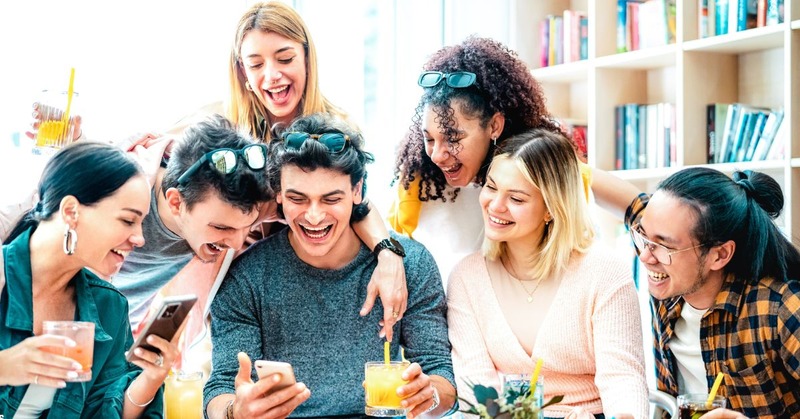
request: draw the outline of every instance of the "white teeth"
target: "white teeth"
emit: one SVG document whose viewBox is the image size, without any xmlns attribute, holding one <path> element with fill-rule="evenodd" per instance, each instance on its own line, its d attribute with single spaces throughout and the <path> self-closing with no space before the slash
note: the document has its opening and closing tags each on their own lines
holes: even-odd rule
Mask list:
<svg viewBox="0 0 800 419">
<path fill-rule="evenodd" d="M 209 243 L 208 246 L 218 251 L 222 251 L 225 250 L 221 247 L 213 243 Z"/>
<path fill-rule="evenodd" d="M 287 85 L 288 86 L 283 86 L 278 88 L 270 89 L 266 89 L 271 93 L 278 93 L 288 89 L 289 86 Z"/>
<path fill-rule="evenodd" d="M 315 228 L 304 226 L 302 226 L 303 229 L 308 236 L 314 239 L 318 239 L 324 237 L 327 233 L 331 227 L 330 225 L 325 227 Z"/>
<path fill-rule="evenodd" d="M 665 273 L 663 273 L 648 271 L 648 275 L 650 278 L 656 282 L 660 282 L 669 277 L 669 275 Z"/>
<path fill-rule="evenodd" d="M 125 251 L 117 249 L 112 249 L 111 251 L 123 257 L 125 259 L 130 252 L 131 251 Z"/>
<path fill-rule="evenodd" d="M 502 220 L 493 216 L 489 215 L 489 220 L 497 224 L 508 225 L 512 223 L 509 221 Z"/>
</svg>

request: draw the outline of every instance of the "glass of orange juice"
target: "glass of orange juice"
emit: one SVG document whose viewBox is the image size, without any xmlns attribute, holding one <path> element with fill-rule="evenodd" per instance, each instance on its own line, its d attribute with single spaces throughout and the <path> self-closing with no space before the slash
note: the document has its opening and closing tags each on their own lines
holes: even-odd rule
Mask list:
<svg viewBox="0 0 800 419">
<path fill-rule="evenodd" d="M 186 371 L 173 371 L 165 382 L 164 400 L 165 404 L 165 419 L 203 419 L 203 391 L 204 381 L 203 372 L 199 371 L 194 372 Z"/>
<path fill-rule="evenodd" d="M 78 109 L 78 93 L 73 91 L 69 115 L 66 115 L 66 109 L 69 96 L 67 90 L 53 90 L 47 89 L 42 91 L 38 100 L 39 104 L 38 109 L 40 120 L 36 135 L 36 141 L 33 153 L 40 154 L 51 154 L 72 142 L 75 135 L 75 116 Z"/>
<path fill-rule="evenodd" d="M 70 358 L 81 364 L 82 368 L 77 377 L 65 381 L 78 382 L 90 381 L 92 377 L 92 370 L 94 342 L 95 323 L 91 322 L 65 321 L 43 321 L 43 333 L 68 337 L 76 343 L 76 347 L 58 346 L 56 347 L 52 346 L 40 348 L 44 351 Z"/>
<path fill-rule="evenodd" d="M 383 417 L 405 416 L 408 411 L 401 406 L 401 398 L 397 393 L 398 388 L 409 383 L 401 378 L 403 372 L 407 369 L 410 364 L 405 361 L 393 361 L 389 363 L 379 361 L 365 363 L 365 397 L 366 401 L 365 412 L 368 416 Z"/>
</svg>

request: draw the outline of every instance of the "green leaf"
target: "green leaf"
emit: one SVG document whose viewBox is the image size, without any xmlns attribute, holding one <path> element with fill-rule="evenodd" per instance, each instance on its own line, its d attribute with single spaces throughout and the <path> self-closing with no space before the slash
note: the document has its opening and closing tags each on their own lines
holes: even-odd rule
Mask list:
<svg viewBox="0 0 800 419">
<path fill-rule="evenodd" d="M 477 402 L 484 405 L 488 407 L 488 401 L 494 402 L 498 398 L 498 394 L 496 390 L 492 387 L 488 387 L 478 384 L 473 387 L 473 391 Z"/>
<path fill-rule="evenodd" d="M 548 406 L 556 404 L 562 401 L 564 397 L 563 395 L 559 395 L 555 396 L 545 403 L 543 404 L 542 409 Z"/>
</svg>

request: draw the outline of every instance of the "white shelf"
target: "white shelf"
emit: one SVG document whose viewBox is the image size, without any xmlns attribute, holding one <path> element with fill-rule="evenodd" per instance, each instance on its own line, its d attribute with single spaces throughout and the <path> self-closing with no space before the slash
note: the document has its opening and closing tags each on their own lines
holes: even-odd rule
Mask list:
<svg viewBox="0 0 800 419">
<path fill-rule="evenodd" d="M 595 58 L 595 66 L 602 68 L 648 69 L 652 69 L 675 66 L 678 49 L 675 44 L 671 44 L 661 47 L 657 47 L 633 51 Z"/>
<path fill-rule="evenodd" d="M 684 168 L 691 167 L 709 167 L 724 173 L 730 174 L 737 170 L 751 170 L 769 173 L 777 173 L 781 171 L 785 168 L 785 160 L 772 160 L 769 161 L 735 162 L 729 163 L 694 165 L 689 165 L 678 167 L 673 167 L 650 169 L 619 170 L 611 172 L 618 177 L 625 180 L 637 182 L 648 181 L 654 181 L 662 179 Z M 800 158 L 792 160 L 797 160 L 798 165 L 800 165 Z"/>
<path fill-rule="evenodd" d="M 791 28 L 794 29 L 800 29 L 800 20 L 796 20 L 791 23 Z"/>
<path fill-rule="evenodd" d="M 694 40 L 683 43 L 683 49 L 687 51 L 697 51 L 727 53 L 735 54 L 782 47 L 784 42 L 784 35 L 786 24 L 781 24 L 751 29 L 745 31 Z"/>
<path fill-rule="evenodd" d="M 790 162 L 791 167 L 796 168 L 800 168 L 800 158 L 794 158 L 792 159 L 791 160 L 791 164 Z"/>
<path fill-rule="evenodd" d="M 534 78 L 541 83 L 570 83 L 584 81 L 588 78 L 589 65 L 587 60 L 578 61 L 554 66 L 536 68 L 531 71 Z"/>
</svg>

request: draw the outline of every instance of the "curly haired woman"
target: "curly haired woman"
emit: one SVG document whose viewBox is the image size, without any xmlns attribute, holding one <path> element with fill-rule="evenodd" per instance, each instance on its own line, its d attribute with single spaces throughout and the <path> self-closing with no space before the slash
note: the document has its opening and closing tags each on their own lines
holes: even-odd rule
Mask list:
<svg viewBox="0 0 800 419">
<path fill-rule="evenodd" d="M 561 130 L 547 112 L 541 86 L 532 76 L 528 67 L 514 52 L 499 42 L 490 39 L 471 36 L 458 45 L 444 47 L 434 54 L 423 67 L 419 82 L 424 90 L 409 131 L 399 147 L 395 170 L 398 186 L 398 198 L 390 210 L 389 221 L 394 229 L 423 243 L 433 253 L 445 281 L 457 261 L 480 248 L 484 234 L 478 197 L 494 152 L 507 138 L 534 128 L 557 132 Z M 589 184 L 591 173 L 587 166 L 581 166 L 585 187 Z"/>
</svg>

